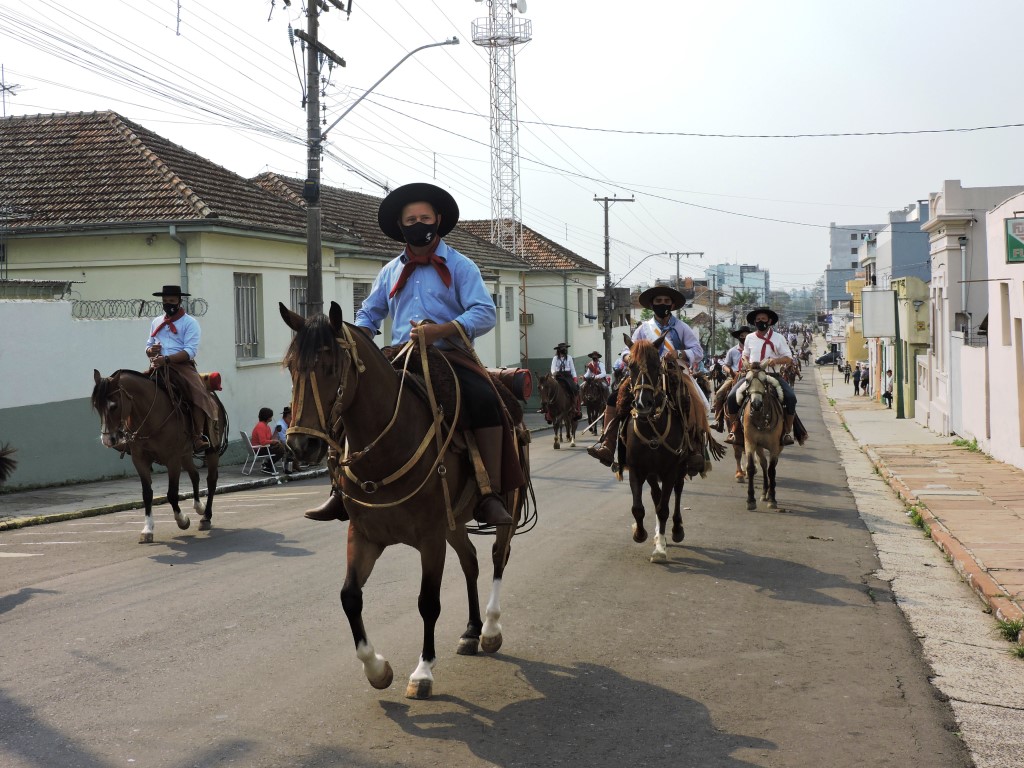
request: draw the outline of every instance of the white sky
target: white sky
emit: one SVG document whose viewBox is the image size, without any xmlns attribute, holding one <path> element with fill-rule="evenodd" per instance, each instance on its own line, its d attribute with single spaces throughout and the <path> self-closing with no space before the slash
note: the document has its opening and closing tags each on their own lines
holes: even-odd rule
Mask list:
<svg viewBox="0 0 1024 768">
<path fill-rule="evenodd" d="M 523 221 L 598 264 L 603 264 L 603 210 L 593 197 L 636 195 L 637 202 L 611 206 L 612 272 L 630 284 L 675 274 L 675 258 L 643 256 L 660 251 L 704 251 L 706 257 L 683 259 L 681 273 L 702 276 L 704 263 L 755 263 L 771 271 L 773 288 L 788 289 L 814 282 L 828 261 L 828 223 L 873 223 L 937 189 L 943 179 L 961 179 L 966 187 L 1024 183 L 1020 149 L 1024 128 L 898 136 L 768 139 L 656 136 L 554 128 L 526 121 L 614 130 L 757 134 L 932 130 L 1024 122 L 1020 105 L 1024 3 L 1019 0 L 857 0 L 614 2 L 610 0 L 528 0 L 534 40 L 517 48 Z M 0 0 L 0 58 L 7 84 L 20 86 L 6 100 L 6 115 L 110 109 L 246 177 L 268 170 L 305 177 L 305 112 L 286 27 L 305 28 L 302 3 L 264 0 L 181 0 L 181 35 L 175 35 L 177 0 Z M 490 216 L 489 98 L 487 51 L 470 43 L 470 22 L 487 14 L 487 4 L 461 0 L 354 0 L 351 20 L 335 10 L 321 17 L 321 41 L 347 60 L 348 68 L 335 70 L 324 102 L 329 123 L 409 50 L 456 35 L 462 44 L 422 51 L 405 63 L 331 132 L 330 149 L 369 176 L 392 185 L 433 179 L 455 193 L 465 219 Z M 323 182 L 382 195 L 380 189 L 328 156 L 323 168 Z M 701 209 L 694 205 L 725 209 L 745 217 Z M 813 226 L 764 221 L 749 217 L 781 219 Z M 305 59 L 295 46 L 300 73 Z"/>
</svg>

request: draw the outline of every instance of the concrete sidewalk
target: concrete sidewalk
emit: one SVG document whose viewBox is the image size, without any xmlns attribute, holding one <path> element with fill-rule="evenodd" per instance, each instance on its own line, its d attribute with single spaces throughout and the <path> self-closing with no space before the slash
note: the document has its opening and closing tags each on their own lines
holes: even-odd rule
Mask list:
<svg viewBox="0 0 1024 768">
<path fill-rule="evenodd" d="M 0 494 L 0 531 L 133 509 L 143 509 L 140 481 L 134 473 L 117 479 L 50 487 Z M 243 464 L 221 465 L 217 491 L 218 495 L 281 483 L 327 476 L 327 470 L 323 465 L 287 475 L 280 473 L 277 477 L 265 474 L 257 467 L 250 476 L 241 474 Z M 166 474 L 156 474 L 153 480 L 154 494 L 153 507 L 168 503 L 166 493 L 158 493 L 166 488 Z M 542 415 L 533 411 L 525 413 L 524 422 L 531 432 L 548 429 Z M 182 499 L 192 499 L 191 486 L 186 475 L 180 482 L 180 495 Z M 201 471 L 200 495 L 205 496 L 205 471 Z"/>
<path fill-rule="evenodd" d="M 842 375 L 831 367 L 818 367 L 814 373 L 825 394 L 824 409 L 832 406 L 885 480 L 906 504 L 918 512 L 933 541 L 941 548 L 964 579 L 1002 621 L 1024 621 L 1024 472 L 981 453 L 952 443 L 953 438 L 941 438 L 910 419 L 897 419 L 895 405 L 891 410 L 868 396 L 853 396 L 852 384 L 844 384 Z M 1024 643 L 1024 631 L 1018 639 Z"/>
</svg>

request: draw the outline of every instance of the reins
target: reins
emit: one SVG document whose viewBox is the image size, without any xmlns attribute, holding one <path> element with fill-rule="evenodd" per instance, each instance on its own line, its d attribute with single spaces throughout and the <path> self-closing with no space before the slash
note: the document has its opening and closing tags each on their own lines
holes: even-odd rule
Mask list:
<svg viewBox="0 0 1024 768">
<path fill-rule="evenodd" d="M 123 404 L 123 398 L 127 398 L 134 407 L 135 398 L 131 393 L 124 389 L 121 383 L 120 374 L 118 374 L 117 389 L 122 398 L 121 410 L 122 414 L 117 433 L 123 433 L 126 446 L 130 446 L 133 442 L 149 439 L 146 435 L 140 436 L 141 431 L 155 408 L 159 386 L 155 378 L 153 379 L 154 395 L 151 400 L 149 409 L 135 430 L 130 430 L 126 421 L 131 414 L 125 415 L 126 410 Z M 176 411 L 172 404 L 167 417 L 155 428 L 158 430 L 169 421 Z M 122 459 L 128 450 L 120 451 Z"/>
</svg>

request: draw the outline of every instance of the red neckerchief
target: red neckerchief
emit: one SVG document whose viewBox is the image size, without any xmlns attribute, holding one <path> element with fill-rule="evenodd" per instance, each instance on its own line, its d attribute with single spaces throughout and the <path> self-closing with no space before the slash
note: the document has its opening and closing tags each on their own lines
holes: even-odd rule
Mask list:
<svg viewBox="0 0 1024 768">
<path fill-rule="evenodd" d="M 773 334 L 773 330 L 769 329 L 767 336 L 762 335 L 759 331 L 755 333 L 757 338 L 765 342 L 762 346 L 760 360 L 763 361 L 765 357 L 767 347 L 771 347 L 772 352 L 776 353 L 776 348 L 773 342 L 770 340 Z"/>
<path fill-rule="evenodd" d="M 597 361 L 593 361 L 588 363 L 587 367 L 592 373 L 596 375 L 600 373 L 600 366 Z"/>
<path fill-rule="evenodd" d="M 429 264 L 433 266 L 444 283 L 446 287 L 450 287 L 452 281 L 450 271 L 447 266 L 444 259 L 436 255 L 436 250 L 440 242 L 441 237 L 436 237 L 429 252 L 421 256 L 413 255 L 407 247 L 405 251 L 406 262 L 400 275 L 388 297 L 393 298 L 405 285 L 409 277 L 418 266 Z"/>
<path fill-rule="evenodd" d="M 165 327 L 169 327 L 172 333 L 177 334 L 177 330 L 173 321 L 180 320 L 185 315 L 185 311 L 183 307 L 179 307 L 178 311 L 174 315 L 166 316 L 163 320 L 151 334 L 151 337 L 155 337 L 160 330 Z"/>
<path fill-rule="evenodd" d="M 744 346 L 744 343 L 738 343 L 737 346 L 741 353 L 737 367 L 737 372 L 741 371 L 743 367 L 743 358 L 742 354 Z"/>
</svg>

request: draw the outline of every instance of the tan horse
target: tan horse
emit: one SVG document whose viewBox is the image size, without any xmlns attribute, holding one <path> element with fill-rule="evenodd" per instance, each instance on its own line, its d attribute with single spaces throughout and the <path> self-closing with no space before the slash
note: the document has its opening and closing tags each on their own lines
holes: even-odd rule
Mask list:
<svg viewBox="0 0 1024 768">
<path fill-rule="evenodd" d="M 553 448 L 558 450 L 562 441 L 564 429 L 564 441 L 569 442 L 570 447 L 575 447 L 576 428 L 578 421 L 572 399 L 563 384 L 555 378 L 552 374 L 548 373 L 540 377 L 538 387 L 541 398 L 541 407 L 545 412 L 554 432 Z"/>
<path fill-rule="evenodd" d="M 362 619 L 363 589 L 378 558 L 389 545 L 405 544 L 420 552 L 421 575 L 418 605 L 423 624 L 421 654 L 406 688 L 407 698 L 430 698 L 436 657 L 434 633 L 441 607 L 439 598 L 448 542 L 457 554 L 467 584 L 469 623 L 459 642 L 457 654 L 495 653 L 502 644 L 500 595 L 503 573 L 509 557 L 511 538 L 524 510 L 523 489 L 505 495 L 514 525 L 498 526 L 492 551 L 493 581 L 485 619 L 481 615 L 477 585 L 479 566 L 467 527 L 481 494 L 467 451 L 456 449 L 456 432 L 449 425 L 435 423 L 434 410 L 412 386 L 403 386 L 403 373 L 395 369 L 362 329 L 344 322 L 339 304 L 331 302 L 329 317 L 318 315 L 305 319 L 279 304 L 280 315 L 295 334 L 284 359 L 293 379 L 292 419 L 287 442 L 299 461 L 318 460 L 330 447 L 342 457 L 338 482 L 350 520 L 347 530 L 347 567 L 340 597 L 366 677 L 373 687 L 384 690 L 393 682 L 392 666 L 371 644 Z M 524 473 L 528 468 L 525 450 L 520 452 Z"/>
<path fill-rule="evenodd" d="M 183 530 L 190 528 L 190 518 L 181 511 L 179 504 L 179 480 L 182 469 L 189 475 L 193 489 L 193 510 L 200 515 L 199 530 L 210 530 L 213 504 L 219 473 L 219 458 L 224 449 L 227 425 L 226 414 L 220 400 L 212 393 L 221 413 L 220 422 L 209 429 L 212 448 L 205 452 L 207 471 L 207 498 L 204 506 L 200 501 L 199 486 L 199 473 L 194 464 L 191 415 L 173 403 L 165 388 L 144 373 L 121 369 L 105 379 L 94 369 L 94 388 L 92 394 L 92 405 L 101 418 L 101 443 L 110 449 L 122 441 L 128 444 L 132 462 L 140 478 L 145 510 L 145 523 L 138 543 L 152 543 L 154 527 L 152 513 L 152 468 L 154 463 L 165 465 L 168 476 L 168 500 L 179 528 Z"/>
<path fill-rule="evenodd" d="M 781 440 L 784 424 L 784 417 L 781 397 L 776 388 L 778 384 L 763 370 L 753 362 L 736 397 L 743 399 L 740 416 L 743 429 L 744 450 L 747 456 L 747 477 L 748 487 L 747 510 L 755 510 L 757 506 L 754 493 L 755 455 L 760 465 L 763 479 L 762 501 L 766 501 L 768 509 L 776 509 L 776 469 L 779 456 L 782 450 Z"/>
</svg>

